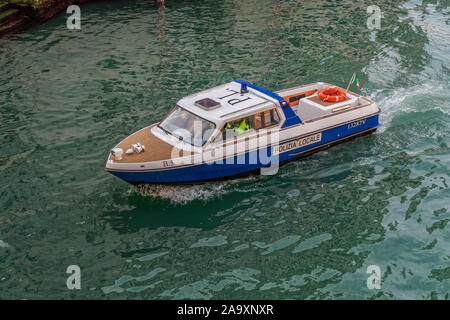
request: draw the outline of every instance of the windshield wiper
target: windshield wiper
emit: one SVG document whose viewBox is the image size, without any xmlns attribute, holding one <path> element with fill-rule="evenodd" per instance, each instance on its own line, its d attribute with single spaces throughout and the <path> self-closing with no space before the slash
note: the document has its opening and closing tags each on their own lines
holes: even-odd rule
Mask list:
<svg viewBox="0 0 450 320">
<path fill-rule="evenodd" d="M 159 125 L 157 126 L 166 133 L 166 134 L 174 136 L 174 137 L 179 139 L 180 141 L 184 141 L 184 138 L 182 136 L 176 135 L 172 133 L 166 129 Z"/>
<path fill-rule="evenodd" d="M 162 127 L 163 126 L 158 125 L 158 127 L 166 133 L 166 134 L 171 135 L 172 135 L 169 131 Z"/>
</svg>

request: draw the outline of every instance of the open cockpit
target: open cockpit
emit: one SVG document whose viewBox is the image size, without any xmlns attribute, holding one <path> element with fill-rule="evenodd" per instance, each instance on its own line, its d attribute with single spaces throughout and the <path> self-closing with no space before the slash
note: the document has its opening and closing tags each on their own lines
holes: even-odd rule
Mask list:
<svg viewBox="0 0 450 320">
<path fill-rule="evenodd" d="M 341 101 L 324 101 L 319 97 L 319 93 L 322 89 L 334 87 L 330 84 L 318 82 L 313 84 L 286 89 L 275 92 L 287 101 L 293 110 L 303 122 L 309 122 L 322 117 L 352 108 L 365 105 L 372 103 L 372 101 L 366 98 L 349 91 L 345 93 L 345 100 Z"/>
</svg>

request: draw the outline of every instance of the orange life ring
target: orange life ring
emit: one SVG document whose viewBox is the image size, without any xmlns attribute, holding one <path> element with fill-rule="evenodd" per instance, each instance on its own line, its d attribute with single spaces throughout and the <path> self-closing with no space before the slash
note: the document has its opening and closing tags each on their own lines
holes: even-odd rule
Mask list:
<svg viewBox="0 0 450 320">
<path fill-rule="evenodd" d="M 335 88 L 327 88 L 321 89 L 318 93 L 319 98 L 323 101 L 330 102 L 339 102 L 343 101 L 347 99 L 345 90 L 339 88 L 333 87 Z"/>
</svg>

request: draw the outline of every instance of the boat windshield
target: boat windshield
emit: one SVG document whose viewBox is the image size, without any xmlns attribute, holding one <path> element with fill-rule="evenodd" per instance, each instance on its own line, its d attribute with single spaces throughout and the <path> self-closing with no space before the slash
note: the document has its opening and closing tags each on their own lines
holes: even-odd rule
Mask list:
<svg viewBox="0 0 450 320">
<path fill-rule="evenodd" d="M 175 136 L 177 138 L 194 146 L 199 147 L 203 146 L 213 133 L 216 126 L 213 122 L 208 121 L 178 106 L 176 106 L 171 112 L 159 125 L 162 130 L 168 134 Z"/>
</svg>

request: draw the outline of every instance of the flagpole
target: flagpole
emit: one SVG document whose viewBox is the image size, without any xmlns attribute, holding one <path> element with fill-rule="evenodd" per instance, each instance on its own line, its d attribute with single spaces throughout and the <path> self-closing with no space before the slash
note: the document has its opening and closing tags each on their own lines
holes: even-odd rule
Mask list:
<svg viewBox="0 0 450 320">
<path fill-rule="evenodd" d="M 346 94 L 347 94 L 350 86 L 352 82 L 353 81 L 356 74 L 356 72 L 354 72 L 350 81 L 348 85 L 346 90 Z"/>
</svg>

